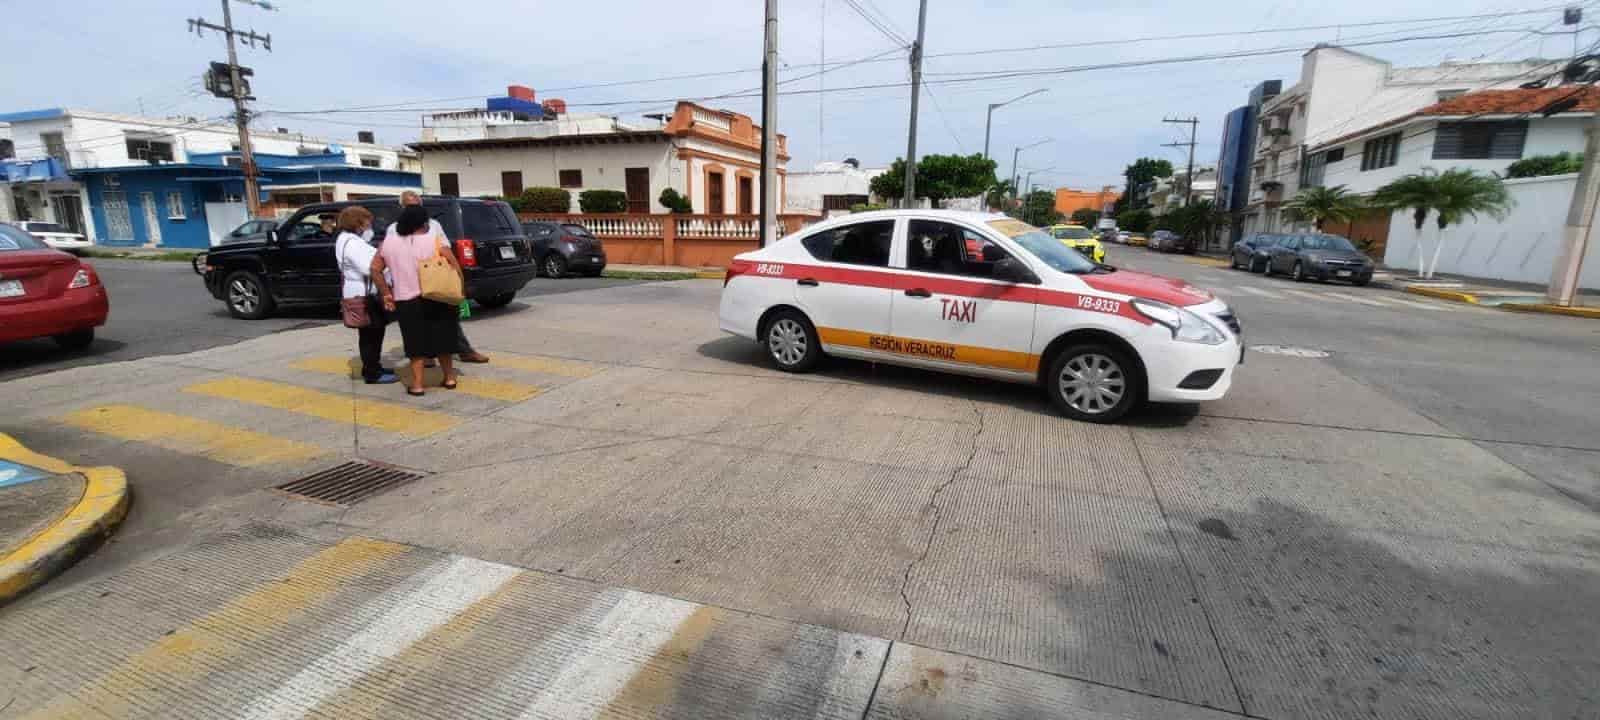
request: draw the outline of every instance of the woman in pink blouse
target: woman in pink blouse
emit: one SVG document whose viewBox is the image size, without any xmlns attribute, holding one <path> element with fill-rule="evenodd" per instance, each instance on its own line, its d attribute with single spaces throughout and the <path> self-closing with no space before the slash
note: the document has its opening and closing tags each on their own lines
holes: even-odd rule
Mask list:
<svg viewBox="0 0 1600 720">
<path fill-rule="evenodd" d="M 464 350 L 459 346 L 459 311 L 457 305 L 438 302 L 422 297 L 418 270 L 419 262 L 438 254 L 446 259 L 459 275 L 462 271 L 455 258 L 439 236 L 430 229 L 429 217 L 424 207 L 413 205 L 405 207 L 385 238 L 373 262 L 371 276 L 381 295 L 384 307 L 397 319 L 402 335 L 405 354 L 409 361 L 411 372 L 407 393 L 416 396 L 423 396 L 423 372 L 425 359 L 435 359 L 443 373 L 442 388 L 456 389 L 457 378 L 453 365 L 453 355 Z M 392 275 L 392 282 L 385 280 L 385 269 Z"/>
</svg>

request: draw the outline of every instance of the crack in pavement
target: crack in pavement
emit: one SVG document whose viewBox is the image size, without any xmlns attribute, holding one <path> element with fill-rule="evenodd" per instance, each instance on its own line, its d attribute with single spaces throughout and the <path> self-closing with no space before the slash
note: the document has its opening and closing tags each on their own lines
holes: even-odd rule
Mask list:
<svg viewBox="0 0 1600 720">
<path fill-rule="evenodd" d="M 952 484 L 963 471 L 969 470 L 979 448 L 979 440 L 984 430 L 984 418 L 981 407 L 974 401 L 972 406 L 977 422 L 977 430 L 972 437 L 972 447 L 964 463 L 960 466 L 953 469 L 949 477 L 934 489 L 926 506 L 933 513 L 933 520 L 921 553 L 907 565 L 904 571 L 899 593 L 905 608 L 905 618 L 899 637 L 904 640 L 913 616 L 913 607 L 907 592 L 911 575 L 915 567 L 926 559 L 936 537 L 942 514 L 938 501 L 940 494 Z"/>
</svg>

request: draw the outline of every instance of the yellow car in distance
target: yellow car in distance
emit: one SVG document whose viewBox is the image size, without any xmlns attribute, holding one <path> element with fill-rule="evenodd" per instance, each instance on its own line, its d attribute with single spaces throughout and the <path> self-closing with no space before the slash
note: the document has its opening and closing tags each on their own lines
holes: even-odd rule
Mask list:
<svg viewBox="0 0 1600 720">
<path fill-rule="evenodd" d="M 1067 246 L 1081 253 L 1095 262 L 1100 263 L 1104 261 L 1105 251 L 1102 244 L 1092 231 L 1083 225 L 1071 224 L 1056 224 L 1049 228 L 1050 234 Z"/>
<path fill-rule="evenodd" d="M 1125 244 L 1129 246 L 1148 246 L 1148 239 L 1146 235 L 1139 233 L 1130 233 L 1125 240 Z"/>
</svg>

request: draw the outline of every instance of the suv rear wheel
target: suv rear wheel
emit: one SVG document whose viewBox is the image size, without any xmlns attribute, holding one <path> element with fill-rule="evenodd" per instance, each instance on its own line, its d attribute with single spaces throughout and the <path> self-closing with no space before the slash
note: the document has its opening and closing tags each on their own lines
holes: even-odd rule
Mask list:
<svg viewBox="0 0 1600 720">
<path fill-rule="evenodd" d="M 1069 347 L 1058 353 L 1051 363 L 1044 379 L 1045 391 L 1058 411 L 1072 419 L 1096 423 L 1109 423 L 1120 419 L 1138 403 L 1143 394 L 1141 381 L 1133 363 L 1122 351 L 1107 345 L 1088 343 Z"/>
<path fill-rule="evenodd" d="M 248 271 L 237 271 L 226 277 L 224 285 L 225 301 L 231 315 L 239 319 L 257 320 L 269 316 L 275 304 L 262 278 L 255 273 Z"/>
</svg>

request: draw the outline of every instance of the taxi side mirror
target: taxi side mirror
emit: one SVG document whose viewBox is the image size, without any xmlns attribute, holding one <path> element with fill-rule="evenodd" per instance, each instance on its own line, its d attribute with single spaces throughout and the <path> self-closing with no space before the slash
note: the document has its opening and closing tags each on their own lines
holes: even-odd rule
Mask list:
<svg viewBox="0 0 1600 720">
<path fill-rule="evenodd" d="M 995 262 L 992 275 L 995 279 L 1017 283 L 1032 284 L 1039 284 L 1040 280 L 1034 273 L 1014 258 L 1006 258 Z"/>
</svg>

